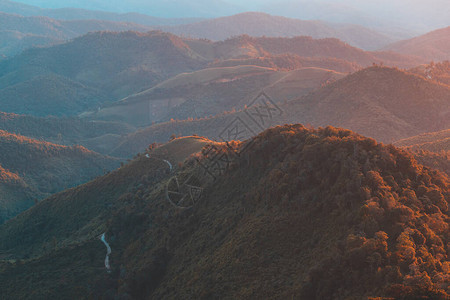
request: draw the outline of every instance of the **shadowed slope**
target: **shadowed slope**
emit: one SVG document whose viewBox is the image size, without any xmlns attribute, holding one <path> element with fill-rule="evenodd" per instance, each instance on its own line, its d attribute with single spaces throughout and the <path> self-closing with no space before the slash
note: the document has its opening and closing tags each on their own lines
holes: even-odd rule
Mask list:
<svg viewBox="0 0 450 300">
<path fill-rule="evenodd" d="M 170 177 L 161 173 L 164 163 L 142 156 L 121 169 L 81 187 L 57 195 L 0 227 L 1 247 L 13 256 L 20 257 L 28 253 L 35 257 L 20 263 L 4 262 L 0 264 L 0 285 L 5 294 L 26 295 L 31 291 L 43 298 L 52 296 L 54 283 L 64 274 L 66 284 L 58 285 L 59 296 L 76 295 L 84 297 L 180 298 L 228 298 L 239 299 L 276 297 L 314 299 L 339 299 L 377 297 L 433 297 L 437 299 L 448 297 L 448 202 L 448 178 L 417 164 L 410 154 L 391 146 L 385 146 L 346 130 L 329 127 L 317 130 L 307 129 L 300 125 L 286 125 L 267 130 L 253 140 L 253 146 L 239 158 L 234 159 L 227 171 L 214 182 L 197 166 L 193 157 L 175 174 L 181 179 L 195 174 L 204 190 L 199 200 L 190 210 L 177 210 L 164 198 L 164 187 Z M 111 258 L 112 273 L 108 275 L 103 267 L 105 248 L 96 237 L 104 231 L 113 251 Z M 49 209 L 60 211 L 51 218 L 44 217 Z M 38 272 L 43 275 L 36 281 L 26 276 Z M 31 224 L 40 221 L 40 230 Z M 47 242 L 55 235 L 54 246 Z M 199 154 L 197 158 L 204 162 L 206 158 Z M 229 153 L 224 148 L 217 153 Z M 245 145 L 237 143 L 238 149 Z M 100 193 L 108 190 L 107 196 Z"/>
</svg>

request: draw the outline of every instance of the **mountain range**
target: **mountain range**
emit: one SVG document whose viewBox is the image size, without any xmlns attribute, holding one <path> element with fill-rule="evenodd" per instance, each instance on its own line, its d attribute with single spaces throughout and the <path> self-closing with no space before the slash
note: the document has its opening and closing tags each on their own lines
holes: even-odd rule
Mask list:
<svg viewBox="0 0 450 300">
<path fill-rule="evenodd" d="M 192 51 L 182 40 L 175 36 L 158 32 L 141 33 L 133 32 L 114 33 L 110 32 L 96 32 L 77 38 L 67 43 L 47 48 L 38 48 L 30 49 L 11 59 L 0 62 L 0 87 L 4 87 L 0 91 L 4 95 L 0 101 L 0 109 L 6 112 L 25 113 L 41 116 L 54 115 L 75 115 L 89 109 L 97 109 L 104 101 L 112 101 L 143 90 L 170 77 L 180 73 L 199 69 L 206 64 L 205 60 Z M 73 101 L 60 101 L 61 93 L 65 94 Z M 53 106 L 43 105 L 40 101 L 53 102 Z M 45 89 L 41 88 L 43 83 L 50 86 Z M 13 93 L 27 93 L 19 96 Z M 10 101 L 11 97 L 20 101 Z M 26 102 L 32 98 L 31 103 Z M 27 107 L 34 104 L 32 108 Z"/>
<path fill-rule="evenodd" d="M 58 20 L 102 20 L 107 21 L 132 23 L 151 26 L 178 25 L 203 20 L 200 18 L 160 18 L 138 13 L 128 12 L 130 13 L 116 13 L 99 10 L 91 10 L 79 8 L 71 8 L 47 9 L 36 6 L 28 5 L 22 3 L 5 0 L 0 0 L 0 11 L 11 14 L 15 14 L 29 17 L 32 16 L 42 16 Z"/>
<path fill-rule="evenodd" d="M 448 27 L 419 36 L 430 28 L 447 25 L 445 0 L 418 1 L 298 0 L 132 1 L 74 0 L 20 0 L 35 6 L 4 0 L 0 0 L 0 299 L 342 299 L 450 299 L 450 73 Z M 431 7 L 438 2 L 440 12 Z"/>
<path fill-rule="evenodd" d="M 217 115 L 225 111 L 232 111 L 240 108 L 250 101 L 263 89 L 275 96 L 280 101 L 288 101 L 306 94 L 328 82 L 343 78 L 345 74 L 329 70 L 317 68 L 301 68 L 287 72 L 276 69 L 242 65 L 233 67 L 208 68 L 190 73 L 183 73 L 142 92 L 127 97 L 120 101 L 106 105 L 96 112 L 83 114 L 83 117 L 96 120 L 119 120 L 135 126 L 145 126 L 155 122 L 164 122 L 174 119 L 183 120 Z"/>
<path fill-rule="evenodd" d="M 304 0 L 264 1 L 248 1 L 244 2 L 235 0 L 197 1 L 195 3 L 184 0 L 156 1 L 149 1 L 135 0 L 125 3 L 118 1 L 106 2 L 97 0 L 93 1 L 67 0 L 63 1 L 20 0 L 20 3 L 8 1 L 7 6 L 17 6 L 24 11 L 34 11 L 37 7 L 30 7 L 29 4 L 50 8 L 64 8 L 71 7 L 107 11 L 119 13 L 138 12 L 159 17 L 205 17 L 209 18 L 226 16 L 247 11 L 261 11 L 282 16 L 307 20 L 320 20 L 332 22 L 357 24 L 378 29 L 391 34 L 395 33 L 402 36 L 425 32 L 448 25 L 448 10 L 446 0 L 431 0 L 426 3 L 418 0 L 399 0 L 395 1 L 381 0 L 366 2 L 354 0 L 338 0 L 331 2 L 327 0 L 308 1 Z"/>
<path fill-rule="evenodd" d="M 206 68 L 211 63 L 218 64 L 237 63 L 232 59 L 243 59 L 245 64 L 245 59 L 256 61 L 261 58 L 277 60 L 281 64 L 295 60 L 298 65 L 305 64 L 312 66 L 351 70 L 379 63 L 404 67 L 412 67 L 422 62 L 420 58 L 385 52 L 367 52 L 344 43 L 336 39 L 313 39 L 309 37 L 277 38 L 241 36 L 218 42 L 193 39 L 183 39 L 174 35 L 157 31 L 143 33 L 127 32 L 118 33 L 106 32 L 90 33 L 66 43 L 47 48 L 35 48 L 27 50 L 13 58 L 0 62 L 0 111 L 41 116 L 72 116 L 101 108 L 104 104 L 113 102 L 154 87 L 158 84 L 181 73 L 191 72 Z M 61 96 L 71 101 L 60 101 Z"/>
<path fill-rule="evenodd" d="M 388 143 L 424 133 L 447 129 L 449 125 L 450 99 L 450 88 L 417 75 L 396 69 L 378 66 L 367 68 L 347 76 L 342 79 L 330 82 L 306 95 L 284 103 L 277 93 L 267 95 L 275 102 L 280 102 L 279 106 L 283 113 L 279 115 L 274 115 L 272 119 L 265 118 L 266 126 L 278 125 L 300 122 L 317 126 L 325 126 L 329 125 L 345 127 L 381 141 Z M 147 145 L 153 142 L 166 142 L 172 134 L 183 136 L 196 134 L 213 139 L 219 138 L 222 131 L 232 124 L 236 118 L 240 118 L 248 128 L 243 136 L 250 137 L 252 132 L 262 131 L 253 121 L 248 119 L 247 114 L 244 107 L 238 107 L 236 112 L 194 120 L 172 121 L 155 125 L 139 130 L 124 137 L 120 145 L 111 153 L 120 156 L 129 156 L 134 153 L 143 151 Z"/>
<path fill-rule="evenodd" d="M 13 56 L 25 50 L 34 46 L 48 46 L 60 43 L 93 31 L 126 31 L 130 30 L 143 32 L 150 30 L 150 27 L 129 23 L 121 23 L 109 21 L 97 20 L 74 20 L 70 21 L 56 20 L 41 16 L 25 17 L 13 14 L 7 14 L 0 11 L 0 34 L 2 37 L 0 45 L 0 55 L 7 57 Z"/>
<path fill-rule="evenodd" d="M 223 40 L 231 37 L 245 34 L 256 37 L 266 36 L 269 37 L 281 37 L 310 36 L 316 39 L 323 38 L 337 38 L 353 46 L 367 50 L 376 50 L 384 47 L 393 42 L 394 38 L 369 29 L 359 25 L 339 24 L 331 24 L 321 21 L 309 21 L 269 15 L 262 13 L 253 12 L 239 14 L 227 17 L 217 18 L 194 23 L 176 26 L 164 27 L 162 29 L 175 34 L 195 38 L 204 38 L 214 40 Z"/>
</svg>

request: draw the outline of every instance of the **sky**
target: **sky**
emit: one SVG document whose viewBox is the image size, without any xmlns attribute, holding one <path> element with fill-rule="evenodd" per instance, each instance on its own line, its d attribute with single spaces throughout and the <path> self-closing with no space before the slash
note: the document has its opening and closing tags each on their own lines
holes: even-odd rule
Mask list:
<svg viewBox="0 0 450 300">
<path fill-rule="evenodd" d="M 450 0 L 16 0 L 19 2 L 47 8 L 75 7 L 80 8 L 110 11 L 122 13 L 127 12 L 137 12 L 160 17 L 202 17 L 206 18 L 230 15 L 246 11 L 259 11 L 288 17 L 304 19 L 318 19 L 331 22 L 348 23 L 353 23 L 371 27 L 389 27 L 415 29 L 419 31 L 425 31 L 450 26 Z"/>
</svg>

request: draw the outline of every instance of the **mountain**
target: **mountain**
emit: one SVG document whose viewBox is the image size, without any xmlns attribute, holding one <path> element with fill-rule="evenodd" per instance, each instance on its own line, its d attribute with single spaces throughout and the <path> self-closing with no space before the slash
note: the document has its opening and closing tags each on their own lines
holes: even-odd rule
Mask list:
<svg viewBox="0 0 450 300">
<path fill-rule="evenodd" d="M 290 38 L 274 37 L 251 37 L 247 35 L 233 37 L 224 41 L 213 42 L 205 40 L 185 40 L 190 47 L 204 58 L 212 60 L 216 59 L 220 60 L 250 58 L 255 58 L 265 56 L 274 56 L 286 54 L 297 55 L 303 58 L 318 58 L 343 60 L 352 63 L 365 67 L 369 66 L 375 63 L 383 63 L 387 65 L 408 68 L 416 67 L 419 64 L 424 63 L 424 60 L 417 57 L 398 54 L 393 52 L 365 51 L 347 44 L 337 39 L 333 38 L 315 39 L 305 36 L 298 36 Z"/>
<path fill-rule="evenodd" d="M 162 159 L 170 160 L 174 167 L 181 163 L 191 155 L 200 151 L 209 141 L 199 137 L 188 137 L 181 139 L 177 139 L 166 145 L 157 148 L 150 159 L 142 155 L 124 166 L 92 181 L 78 187 L 64 191 L 40 202 L 30 210 L 23 213 L 0 228 L 2 234 L 9 235 L 8 230 L 2 231 L 9 226 L 15 227 L 15 222 L 24 224 L 27 228 L 23 228 L 24 232 L 21 236 L 28 240 L 29 250 L 34 249 L 30 252 L 9 238 L 8 246 L 2 243 L 0 256 L 4 256 L 6 248 L 15 244 L 17 257 L 22 256 L 34 256 L 39 255 L 51 249 L 42 248 L 41 240 L 49 240 L 53 237 L 65 244 L 70 244 L 74 242 L 67 238 L 74 231 L 80 230 L 80 239 L 86 239 L 84 229 L 91 227 L 92 231 L 88 232 L 89 238 L 95 236 L 97 228 L 95 223 L 105 218 L 117 208 L 128 201 L 126 197 L 120 197 L 136 190 L 142 181 L 150 187 L 170 174 L 168 165 Z M 33 211 L 38 211 L 37 219 L 43 220 L 49 230 L 40 230 L 32 225 L 31 227 L 22 222 L 30 217 L 34 220 Z M 30 231 L 35 231 L 33 235 L 29 235 Z M 71 198 L 70 203 L 66 201 Z M 73 213 L 69 212 L 74 209 Z"/>
<path fill-rule="evenodd" d="M 449 9 L 446 0 L 432 0 L 425 2 L 418 0 L 398 0 L 394 1 L 384 0 L 369 1 L 349 0 L 338 0 L 334 1 L 320 0 L 311 1 L 303 0 L 283 0 L 281 1 L 267 1 L 268 3 L 260 7 L 259 10 L 274 14 L 295 18 L 313 20 L 323 20 L 332 22 L 358 24 L 391 34 L 395 34 L 404 39 L 408 36 L 412 36 L 449 25 L 448 21 Z"/>
<path fill-rule="evenodd" d="M 161 1 L 151 0 L 153 1 L 134 0 L 125 2 L 117 1 L 106 2 L 101 0 L 67 0 L 63 2 L 54 0 L 50 0 L 43 2 L 39 0 L 22 0 L 19 2 L 31 5 L 46 8 L 61 8 L 70 7 L 121 13 L 134 12 L 138 12 L 158 17 L 182 18 L 189 17 L 216 17 L 224 14 L 229 15 L 240 11 L 239 6 L 230 4 L 226 1 L 218 0 L 199 0 L 194 2 L 185 0 L 171 0 Z"/>
<path fill-rule="evenodd" d="M 336 126 L 347 127 L 354 131 L 387 143 L 429 132 L 444 130 L 449 128 L 450 96 L 450 88 L 416 75 L 393 68 L 381 67 L 370 67 L 347 76 L 334 82 L 330 82 L 307 95 L 279 105 L 282 114 L 277 112 L 270 118 L 264 117 L 264 127 L 299 122 L 316 126 Z M 194 120 L 173 121 L 154 125 L 130 134 L 123 138 L 119 146 L 112 152 L 124 156 L 130 156 L 137 152 L 143 151 L 148 145 L 154 142 L 166 142 L 172 134 L 183 136 L 196 134 L 213 139 L 219 139 L 222 132 L 234 124 L 238 117 L 245 125 L 245 134 L 240 134 L 247 138 L 261 131 L 261 127 L 253 120 L 249 119 L 248 114 L 254 114 L 254 108 L 245 109 L 239 106 L 237 113 L 221 114 L 216 116 Z M 274 109 L 273 105 L 269 104 L 269 109 Z M 263 109 L 262 114 L 269 113 Z M 282 100 L 274 98 L 275 102 Z"/>
<path fill-rule="evenodd" d="M 9 102 L 0 103 L 0 109 L 7 112 L 32 113 L 39 116 L 54 115 L 76 115 L 88 109 L 97 109 L 104 101 L 112 101 L 146 89 L 168 78 L 180 73 L 199 69 L 207 63 L 188 47 L 182 40 L 175 36 L 159 32 L 140 33 L 134 32 L 123 32 L 119 33 L 105 32 L 96 32 L 77 38 L 67 43 L 47 48 L 38 48 L 30 49 L 11 59 L 0 62 L 0 87 L 4 86 L 0 93 L 6 91 L 8 99 L 18 99 L 22 102 L 13 103 Z M 30 109 L 26 111 L 26 105 L 29 100 L 35 105 L 47 102 L 57 102 L 55 108 L 51 109 L 50 105 L 43 105 L 35 111 Z M 52 93 L 49 99 L 42 94 L 45 90 Z M 48 88 L 43 90 L 41 85 L 44 81 Z M 8 105 L 17 105 L 14 110 Z M 42 73 L 48 77 L 41 79 Z M 62 97 L 71 101 L 61 101 Z M 23 86 L 14 88 L 18 83 Z"/>
<path fill-rule="evenodd" d="M 1 198 L 0 217 L 5 220 L 16 215 L 32 205 L 36 201 L 44 198 L 52 194 L 88 181 L 95 177 L 119 166 L 119 160 L 94 153 L 81 146 L 68 147 L 32 139 L 0 130 L 0 161 L 1 183 L 0 187 L 3 192 Z"/>
<path fill-rule="evenodd" d="M 0 35 L 3 37 L 0 46 L 0 54 L 11 57 L 32 46 L 47 46 L 59 43 L 93 31 L 128 31 L 130 30 L 143 32 L 151 29 L 146 26 L 129 23 L 121 23 L 108 21 L 92 20 L 76 20 L 66 21 L 56 20 L 40 16 L 26 17 L 18 15 L 0 12 Z"/>
<path fill-rule="evenodd" d="M 81 145 L 87 148 L 103 154 L 107 154 L 115 148 L 123 136 L 136 130 L 137 129 L 125 123 L 115 122 L 93 121 L 88 121 L 75 118 L 60 118 L 52 117 L 42 118 L 25 115 L 20 115 L 0 112 L 0 129 L 8 132 L 54 143 L 68 146 L 75 145 Z"/>
<path fill-rule="evenodd" d="M 0 285 L 5 297 L 44 298 L 75 296 L 79 298 L 231 298 L 236 299 L 251 298 L 338 299 L 379 297 L 392 298 L 422 298 L 445 299 L 449 294 L 447 281 L 449 240 L 448 229 L 449 180 L 446 176 L 417 164 L 411 154 L 392 146 L 386 146 L 346 130 L 329 127 L 316 130 L 297 125 L 287 125 L 269 129 L 247 143 L 234 143 L 235 151 L 248 150 L 230 161 L 230 166 L 213 180 L 192 157 L 171 174 L 161 157 L 150 152 L 118 170 L 77 188 L 55 195 L 0 227 L 0 249 L 3 259 L 0 265 Z M 190 209 L 180 209 L 168 202 L 166 191 L 174 188 L 174 175 L 182 182 L 189 177 L 202 191 Z M 207 163 L 210 155 L 236 155 L 224 145 L 214 143 L 217 153 L 206 151 L 195 156 L 201 163 Z M 109 274 L 104 265 L 106 250 L 99 236 L 112 248 Z M 176 140 L 179 151 L 191 141 Z"/>
<path fill-rule="evenodd" d="M 119 120 L 137 126 L 146 126 L 154 122 L 161 122 L 177 119 L 201 118 L 222 113 L 222 112 L 236 110 L 252 100 L 262 89 L 279 101 L 288 101 L 300 96 L 304 95 L 326 83 L 343 78 L 344 74 L 328 70 L 316 68 L 302 68 L 287 72 L 274 69 L 245 65 L 240 66 L 217 68 L 209 68 L 194 72 L 181 74 L 161 83 L 150 89 L 127 97 L 120 101 L 110 104 L 91 114 L 86 114 L 82 116 L 98 120 Z"/>
<path fill-rule="evenodd" d="M 281 37 L 310 36 L 316 39 L 323 38 L 337 38 L 356 47 L 368 50 L 374 50 L 379 49 L 393 42 L 393 38 L 387 36 L 370 29 L 357 25 L 328 24 L 322 21 L 307 21 L 271 15 L 263 13 L 251 12 L 249 13 L 243 13 L 231 16 L 202 21 L 201 22 L 168 27 L 163 27 L 163 30 L 179 35 L 195 38 L 204 38 L 214 40 L 224 40 L 228 38 L 245 34 L 256 37 L 266 36 L 269 37 Z"/>
<path fill-rule="evenodd" d="M 317 126 L 333 125 L 345 127 L 357 132 L 385 142 L 390 142 L 427 132 L 443 130 L 450 127 L 450 88 L 427 80 L 423 78 L 394 68 L 376 67 L 370 67 L 331 84 L 301 99 L 292 102 L 285 110 L 292 114 L 289 120 L 293 118 Z"/>
<path fill-rule="evenodd" d="M 401 147 L 406 147 L 411 150 L 426 150 L 435 152 L 446 151 L 450 151 L 450 129 L 437 132 L 431 132 L 427 133 L 417 136 L 412 137 L 395 142 L 395 145 Z"/>
<path fill-rule="evenodd" d="M 423 58 L 429 61 L 439 61 L 450 60 L 450 27 L 443 28 L 433 31 L 421 36 L 406 40 L 397 42 L 383 49 L 393 51 L 404 54 L 418 56 Z"/>
<path fill-rule="evenodd" d="M 348 45 L 339 40 L 330 38 L 315 40 L 309 37 L 280 38 L 274 37 L 272 38 L 266 37 L 256 39 L 258 45 L 270 53 L 274 54 L 291 53 L 306 57 L 332 57 L 345 60 L 359 64 L 363 66 L 368 66 L 374 63 L 383 63 L 391 66 L 404 67 L 417 65 L 420 60 L 416 57 L 407 56 L 389 52 L 371 52 L 362 50 Z"/>
<path fill-rule="evenodd" d="M 6 0 L 0 0 L 0 11 L 11 14 L 16 14 L 24 16 L 43 16 L 59 20 L 101 20 L 117 22 L 123 22 L 139 24 L 149 26 L 161 26 L 185 24 L 202 20 L 201 18 L 160 18 L 138 13 L 123 13 L 121 14 L 96 10 L 90 10 L 79 8 L 68 8 L 70 7 L 55 9 L 44 9 L 39 7 Z"/>
</svg>

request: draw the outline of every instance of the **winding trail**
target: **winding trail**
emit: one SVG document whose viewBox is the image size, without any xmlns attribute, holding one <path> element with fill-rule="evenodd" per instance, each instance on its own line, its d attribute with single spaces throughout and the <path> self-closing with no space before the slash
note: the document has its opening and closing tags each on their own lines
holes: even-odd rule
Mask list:
<svg viewBox="0 0 450 300">
<path fill-rule="evenodd" d="M 105 233 L 103 233 L 100 238 L 101 240 L 105 245 L 107 249 L 107 253 L 105 259 L 105 266 L 109 273 L 111 270 L 111 269 L 109 261 L 109 255 L 112 253 L 110 245 L 108 244 L 105 238 Z"/>
<path fill-rule="evenodd" d="M 169 167 L 171 172 L 173 169 L 173 165 L 167 160 L 154 157 L 153 158 L 164 161 Z M 145 158 L 146 157 L 150 159 L 152 157 L 148 154 L 145 154 Z"/>
<path fill-rule="evenodd" d="M 167 160 L 162 159 L 164 160 L 163 161 L 167 163 L 170 169 L 171 172 L 173 169 L 173 167 L 171 163 Z"/>
</svg>

